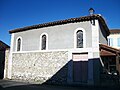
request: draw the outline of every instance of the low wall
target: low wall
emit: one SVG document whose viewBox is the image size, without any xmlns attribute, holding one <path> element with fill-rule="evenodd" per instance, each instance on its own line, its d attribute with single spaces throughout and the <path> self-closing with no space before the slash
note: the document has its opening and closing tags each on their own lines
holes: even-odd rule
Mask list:
<svg viewBox="0 0 120 90">
<path fill-rule="evenodd" d="M 7 79 L 8 77 L 8 62 L 10 51 L 10 49 L 6 49 L 5 54 L 5 60 L 4 73 L 4 78 Z"/>
<path fill-rule="evenodd" d="M 66 51 L 53 51 L 51 52 L 38 52 L 22 53 L 13 53 L 12 56 L 13 57 L 12 60 L 12 79 L 17 79 L 29 81 L 33 81 L 43 83 L 47 83 L 45 82 L 52 83 L 50 82 L 55 83 L 66 83 L 67 81 L 67 71 L 68 67 L 67 69 L 68 57 L 68 52 Z"/>
</svg>

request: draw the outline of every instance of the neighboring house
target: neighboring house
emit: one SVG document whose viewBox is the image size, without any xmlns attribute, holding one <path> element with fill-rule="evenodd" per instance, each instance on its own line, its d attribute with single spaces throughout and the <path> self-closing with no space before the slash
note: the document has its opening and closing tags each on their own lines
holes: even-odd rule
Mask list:
<svg viewBox="0 0 120 90">
<path fill-rule="evenodd" d="M 118 49 L 120 49 L 120 29 L 111 29 L 110 31 L 110 35 L 108 37 L 108 45 Z"/>
<path fill-rule="evenodd" d="M 120 29 L 111 29 L 110 31 L 110 35 L 106 38 L 108 38 L 108 46 L 105 46 L 106 50 L 107 48 L 109 52 L 105 52 L 104 51 L 104 55 L 102 55 L 102 59 L 105 65 L 105 68 L 111 73 L 115 71 L 120 75 Z M 100 51 L 103 52 L 103 51 L 104 50 Z M 108 54 L 109 53 L 109 56 Z"/>
<path fill-rule="evenodd" d="M 13 79 L 18 79 L 31 81 L 35 81 L 44 83 L 67 84 L 83 84 L 92 85 L 99 84 L 100 80 L 100 74 L 104 63 L 101 59 L 101 55 L 105 52 L 110 51 L 105 48 L 104 48 L 107 44 L 107 37 L 110 33 L 108 28 L 102 16 L 100 15 L 89 15 L 91 16 L 86 16 L 82 17 L 74 18 L 63 20 L 52 22 L 41 24 L 25 27 L 9 31 L 11 35 L 11 46 L 9 64 L 8 74 L 8 78 Z"/>
<path fill-rule="evenodd" d="M 9 49 L 10 47 L 6 44 L 0 40 L 0 79 L 3 79 L 5 77 L 6 73 L 7 72 L 3 72 L 6 71 L 7 66 L 6 68 L 7 65 L 4 64 L 7 64 L 9 53 Z"/>
</svg>

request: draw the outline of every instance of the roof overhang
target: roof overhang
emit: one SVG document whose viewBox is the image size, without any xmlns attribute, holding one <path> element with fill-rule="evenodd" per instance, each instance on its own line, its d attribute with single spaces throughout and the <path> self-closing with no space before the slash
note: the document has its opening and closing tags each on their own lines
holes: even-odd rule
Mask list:
<svg viewBox="0 0 120 90">
<path fill-rule="evenodd" d="M 120 50 L 109 46 L 104 44 L 100 44 L 99 47 L 100 45 L 100 56 L 113 56 L 120 55 Z"/>
</svg>

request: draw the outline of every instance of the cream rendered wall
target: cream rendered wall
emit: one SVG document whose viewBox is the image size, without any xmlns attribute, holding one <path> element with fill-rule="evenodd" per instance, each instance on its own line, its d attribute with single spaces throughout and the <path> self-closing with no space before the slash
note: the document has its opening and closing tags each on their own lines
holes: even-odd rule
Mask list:
<svg viewBox="0 0 120 90">
<path fill-rule="evenodd" d="M 117 39 L 120 38 L 120 34 L 111 34 L 108 36 L 108 40 L 109 38 L 113 38 L 113 46 L 112 47 L 120 49 L 120 47 L 118 47 L 118 43 Z"/>
</svg>

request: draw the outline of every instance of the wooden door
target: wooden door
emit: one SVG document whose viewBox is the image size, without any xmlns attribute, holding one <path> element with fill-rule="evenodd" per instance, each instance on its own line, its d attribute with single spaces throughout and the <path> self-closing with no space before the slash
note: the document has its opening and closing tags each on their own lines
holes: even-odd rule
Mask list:
<svg viewBox="0 0 120 90">
<path fill-rule="evenodd" d="M 76 53 L 78 54 L 73 54 L 73 81 L 76 82 L 87 82 L 88 74 L 88 54 L 86 53 L 80 54 Z"/>
</svg>

